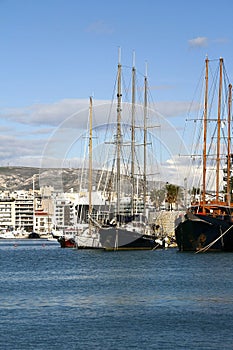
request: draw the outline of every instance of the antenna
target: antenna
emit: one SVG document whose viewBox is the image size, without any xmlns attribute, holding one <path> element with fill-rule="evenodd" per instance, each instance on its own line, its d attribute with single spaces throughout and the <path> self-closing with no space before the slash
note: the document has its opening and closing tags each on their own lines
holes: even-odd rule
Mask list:
<svg viewBox="0 0 233 350">
<path fill-rule="evenodd" d="M 134 69 L 135 65 L 135 50 L 133 50 L 133 65 L 132 63 Z"/>
<path fill-rule="evenodd" d="M 118 47 L 118 64 L 121 64 L 121 47 Z"/>
<path fill-rule="evenodd" d="M 145 77 L 147 77 L 148 73 L 148 64 L 146 60 L 145 62 Z"/>
</svg>

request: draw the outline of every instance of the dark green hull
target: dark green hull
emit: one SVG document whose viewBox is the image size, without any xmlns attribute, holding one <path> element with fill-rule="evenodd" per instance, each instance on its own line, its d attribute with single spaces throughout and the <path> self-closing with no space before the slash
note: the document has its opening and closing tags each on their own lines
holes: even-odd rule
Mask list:
<svg viewBox="0 0 233 350">
<path fill-rule="evenodd" d="M 208 249 L 206 250 L 210 251 L 229 251 L 233 252 L 233 223 L 230 217 L 215 217 L 204 215 L 192 214 L 186 216 L 185 220 L 178 225 L 175 230 L 176 240 L 178 247 L 180 251 L 196 251 Z"/>
</svg>

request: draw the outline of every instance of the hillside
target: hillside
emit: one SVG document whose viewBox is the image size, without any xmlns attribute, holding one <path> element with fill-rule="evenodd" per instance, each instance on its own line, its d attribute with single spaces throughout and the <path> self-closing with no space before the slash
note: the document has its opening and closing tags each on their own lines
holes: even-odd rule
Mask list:
<svg viewBox="0 0 233 350">
<path fill-rule="evenodd" d="M 0 191 L 8 190 L 12 191 L 17 190 L 28 190 L 33 188 L 33 176 L 35 175 L 34 179 L 35 189 L 39 189 L 39 180 L 46 184 L 55 186 L 61 176 L 64 191 L 69 191 L 72 187 L 76 192 L 78 189 L 80 184 L 80 180 L 81 169 L 64 169 L 60 170 L 54 169 L 43 169 L 32 167 L 16 167 L 10 166 L 8 167 L 0 167 Z"/>
<path fill-rule="evenodd" d="M 34 185 L 36 190 L 43 185 L 52 185 L 56 190 L 64 192 L 69 192 L 72 188 L 74 192 L 79 192 L 81 188 L 88 188 L 88 169 L 83 170 L 79 169 L 70 168 L 56 169 L 52 168 L 48 169 L 44 169 L 32 167 L 23 167 L 11 166 L 7 167 L 0 167 L 0 191 L 9 190 L 9 191 L 22 190 L 29 190 L 33 188 L 33 175 L 34 177 Z M 106 182 L 107 172 L 103 172 L 102 170 L 93 170 L 93 187 L 97 188 L 101 178 L 101 184 L 99 188 L 102 189 L 106 186 Z M 129 178 L 125 177 L 125 190 L 130 193 L 131 189 L 129 182 Z M 108 179 L 108 186 L 109 190 L 113 190 L 114 185 L 114 181 L 110 182 Z M 148 183 L 150 190 L 158 185 L 158 182 Z M 80 186 L 81 182 L 83 186 Z"/>
</svg>

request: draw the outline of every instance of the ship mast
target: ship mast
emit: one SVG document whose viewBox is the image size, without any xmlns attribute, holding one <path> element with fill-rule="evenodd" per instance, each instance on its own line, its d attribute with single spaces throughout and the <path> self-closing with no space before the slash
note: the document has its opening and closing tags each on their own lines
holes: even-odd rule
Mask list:
<svg viewBox="0 0 233 350">
<path fill-rule="evenodd" d="M 206 146 L 207 139 L 206 141 L 207 133 L 207 127 L 208 107 L 208 61 L 209 63 L 208 56 L 205 61 L 205 90 L 204 107 L 204 111 L 203 130 L 203 188 L 202 192 L 203 208 L 203 213 L 205 213 L 206 195 L 206 158 L 207 144 Z"/>
<path fill-rule="evenodd" d="M 146 156 L 147 140 L 147 92 L 148 88 L 147 73 L 147 66 L 146 64 L 146 68 L 144 80 L 144 144 L 144 161 L 143 180 L 143 193 L 144 211 L 144 217 L 146 214 L 146 174 L 147 160 Z"/>
<path fill-rule="evenodd" d="M 230 206 L 231 198 L 231 114 L 232 96 L 232 86 L 233 85 L 229 84 L 228 89 L 229 89 L 228 98 L 228 134 L 227 153 L 227 205 Z"/>
<path fill-rule="evenodd" d="M 89 187 L 88 185 L 89 193 L 89 233 L 91 236 L 91 223 L 92 205 L 92 108 L 93 110 L 92 101 L 92 97 L 90 97 L 89 116 Z"/>
<path fill-rule="evenodd" d="M 218 109 L 217 128 L 217 149 L 216 168 L 216 199 L 218 202 L 219 198 L 219 182 L 220 162 L 220 152 L 221 132 L 221 110 L 222 90 L 222 72 L 223 62 L 223 58 L 220 58 L 220 62 L 219 81 L 219 85 L 218 104 Z"/>
<path fill-rule="evenodd" d="M 135 182 L 134 180 L 135 170 L 134 166 L 135 162 L 135 77 L 136 73 L 135 64 L 135 53 L 133 53 L 133 58 L 132 77 L 132 112 L 131 139 L 131 183 L 132 187 L 131 202 L 131 215 L 133 216 L 135 213 L 135 203 L 134 199 L 135 191 Z"/>
<path fill-rule="evenodd" d="M 117 192 L 117 216 L 119 219 L 120 209 L 120 173 L 121 163 L 120 159 L 121 153 L 121 101 L 122 97 L 121 86 L 121 71 L 122 67 L 120 62 L 121 60 L 121 52 L 119 47 L 118 58 L 118 62 L 117 83 L 117 138 L 116 142 L 117 148 L 117 182 L 116 186 Z"/>
</svg>

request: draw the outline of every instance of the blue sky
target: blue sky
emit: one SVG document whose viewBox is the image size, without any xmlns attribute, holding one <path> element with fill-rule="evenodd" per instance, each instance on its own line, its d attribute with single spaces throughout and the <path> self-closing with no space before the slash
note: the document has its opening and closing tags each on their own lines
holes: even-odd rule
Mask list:
<svg viewBox="0 0 233 350">
<path fill-rule="evenodd" d="M 0 128 L 2 141 L 0 147 L 0 165 L 40 165 L 40 160 L 49 138 L 69 116 L 88 106 L 88 98 L 92 94 L 97 104 L 112 99 L 113 87 L 116 74 L 118 47 L 121 47 L 122 65 L 132 66 L 132 52 L 135 51 L 137 70 L 143 74 L 147 61 L 149 82 L 153 99 L 159 111 L 181 134 L 188 105 L 191 99 L 207 53 L 209 58 L 223 57 L 231 80 L 233 72 L 233 44 L 232 19 L 233 5 L 231 0 L 224 0 L 217 4 L 210 0 L 203 1 L 199 0 L 191 2 L 183 0 L 156 1 L 152 0 L 87 1 L 67 0 L 0 0 L 0 43 L 1 47 L 0 82 Z M 84 126 L 80 117 L 80 128 Z"/>
</svg>

